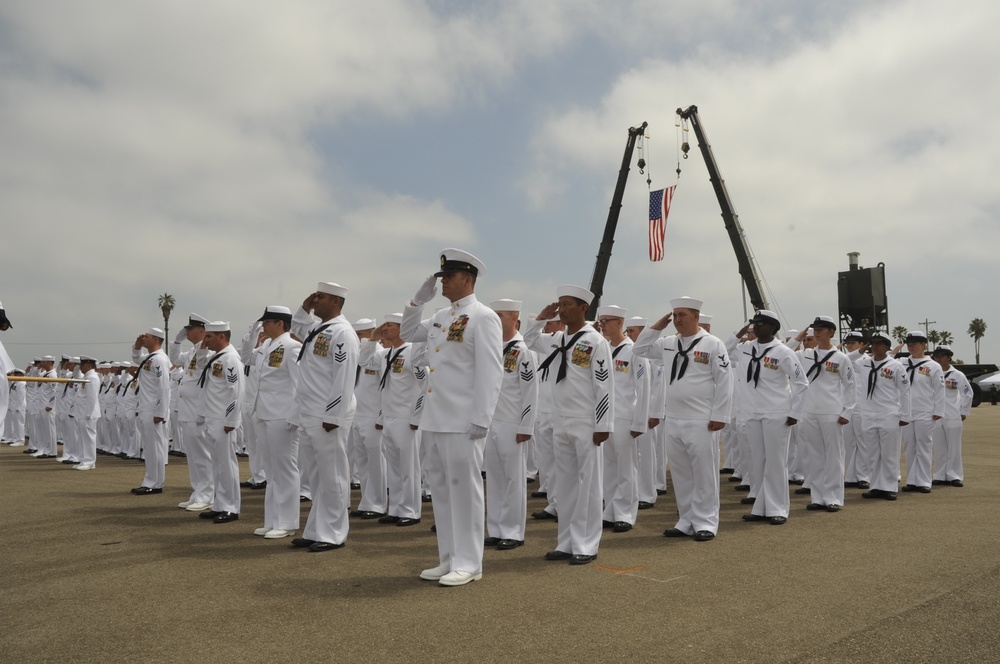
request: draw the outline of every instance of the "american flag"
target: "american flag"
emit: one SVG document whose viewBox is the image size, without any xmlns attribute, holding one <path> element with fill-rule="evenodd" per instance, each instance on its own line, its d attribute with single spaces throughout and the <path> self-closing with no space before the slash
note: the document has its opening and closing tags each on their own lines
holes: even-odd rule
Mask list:
<svg viewBox="0 0 1000 664">
<path fill-rule="evenodd" d="M 650 260 L 655 262 L 663 259 L 665 227 L 672 199 L 676 185 L 667 188 L 650 192 L 649 217 L 649 254 Z"/>
</svg>

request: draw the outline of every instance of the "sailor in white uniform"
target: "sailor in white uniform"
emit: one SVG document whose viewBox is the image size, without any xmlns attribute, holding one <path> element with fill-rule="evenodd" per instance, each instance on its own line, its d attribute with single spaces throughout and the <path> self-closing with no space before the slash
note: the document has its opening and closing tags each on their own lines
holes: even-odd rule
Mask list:
<svg viewBox="0 0 1000 664">
<path fill-rule="evenodd" d="M 133 347 L 133 362 L 138 366 L 134 383 L 137 398 L 136 419 L 139 440 L 146 469 L 146 473 L 140 486 L 131 490 L 133 494 L 142 495 L 161 493 L 165 479 L 168 447 L 167 432 L 168 427 L 170 384 L 170 362 L 162 347 L 164 331 L 155 327 L 138 336 Z M 143 356 L 141 350 L 149 351 Z M 134 448 L 131 455 L 138 454 Z"/>
<path fill-rule="evenodd" d="M 930 493 L 932 480 L 933 434 L 938 421 L 945 416 L 945 389 L 943 373 L 939 364 L 926 356 L 927 336 L 921 331 L 910 331 L 905 339 L 910 356 L 902 361 L 910 383 L 911 413 L 910 424 L 902 429 L 904 454 L 907 462 L 906 482 L 901 491 L 908 492 Z"/>
<path fill-rule="evenodd" d="M 900 470 L 900 428 L 907 426 L 910 420 L 910 382 L 902 364 L 888 355 L 893 340 L 887 334 L 879 332 L 873 335 L 870 340 L 872 355 L 863 358 L 857 368 L 858 381 L 865 385 L 865 398 L 860 399 L 856 408 L 862 412 L 863 433 L 873 461 L 872 466 L 871 489 L 861 495 L 865 499 L 896 500 Z"/>
<path fill-rule="evenodd" d="M 932 354 L 932 358 L 939 363 L 942 368 L 945 385 L 945 410 L 944 419 L 938 420 L 934 435 L 934 485 L 951 485 L 957 487 L 964 487 L 964 473 L 962 459 L 962 437 L 963 423 L 970 413 L 973 399 L 973 392 L 968 379 L 962 372 L 952 367 L 951 362 L 953 352 L 948 345 L 937 345 Z"/>
</svg>

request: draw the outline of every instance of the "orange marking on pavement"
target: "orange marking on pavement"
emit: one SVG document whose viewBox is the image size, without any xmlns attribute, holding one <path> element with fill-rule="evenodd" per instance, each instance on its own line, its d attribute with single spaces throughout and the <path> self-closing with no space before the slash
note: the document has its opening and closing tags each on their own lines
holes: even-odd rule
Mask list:
<svg viewBox="0 0 1000 664">
<path fill-rule="evenodd" d="M 625 569 L 616 569 L 600 565 L 596 565 L 596 568 L 615 573 L 626 573 L 638 571 L 645 569 L 644 565 L 631 568 Z"/>
</svg>

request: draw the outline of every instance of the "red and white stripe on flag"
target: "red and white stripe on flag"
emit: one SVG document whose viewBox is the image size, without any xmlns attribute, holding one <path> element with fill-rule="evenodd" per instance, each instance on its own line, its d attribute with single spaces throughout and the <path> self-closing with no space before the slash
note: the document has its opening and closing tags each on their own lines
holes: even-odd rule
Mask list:
<svg viewBox="0 0 1000 664">
<path fill-rule="evenodd" d="M 665 227 L 676 185 L 667 188 L 650 192 L 649 221 L 649 258 L 654 262 L 663 260 L 664 250 Z"/>
</svg>

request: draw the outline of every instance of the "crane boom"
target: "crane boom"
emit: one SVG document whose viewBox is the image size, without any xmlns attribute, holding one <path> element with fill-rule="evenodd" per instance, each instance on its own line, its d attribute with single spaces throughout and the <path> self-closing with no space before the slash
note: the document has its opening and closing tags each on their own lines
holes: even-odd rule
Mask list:
<svg viewBox="0 0 1000 664">
<path fill-rule="evenodd" d="M 762 282 L 743 230 L 731 201 L 703 127 L 696 105 L 692 105 L 686 109 L 677 108 L 677 114 L 683 119 L 689 121 L 694 131 L 722 212 L 723 220 L 737 258 L 739 270 L 754 309 L 770 309 L 763 293 Z"/>
</svg>

